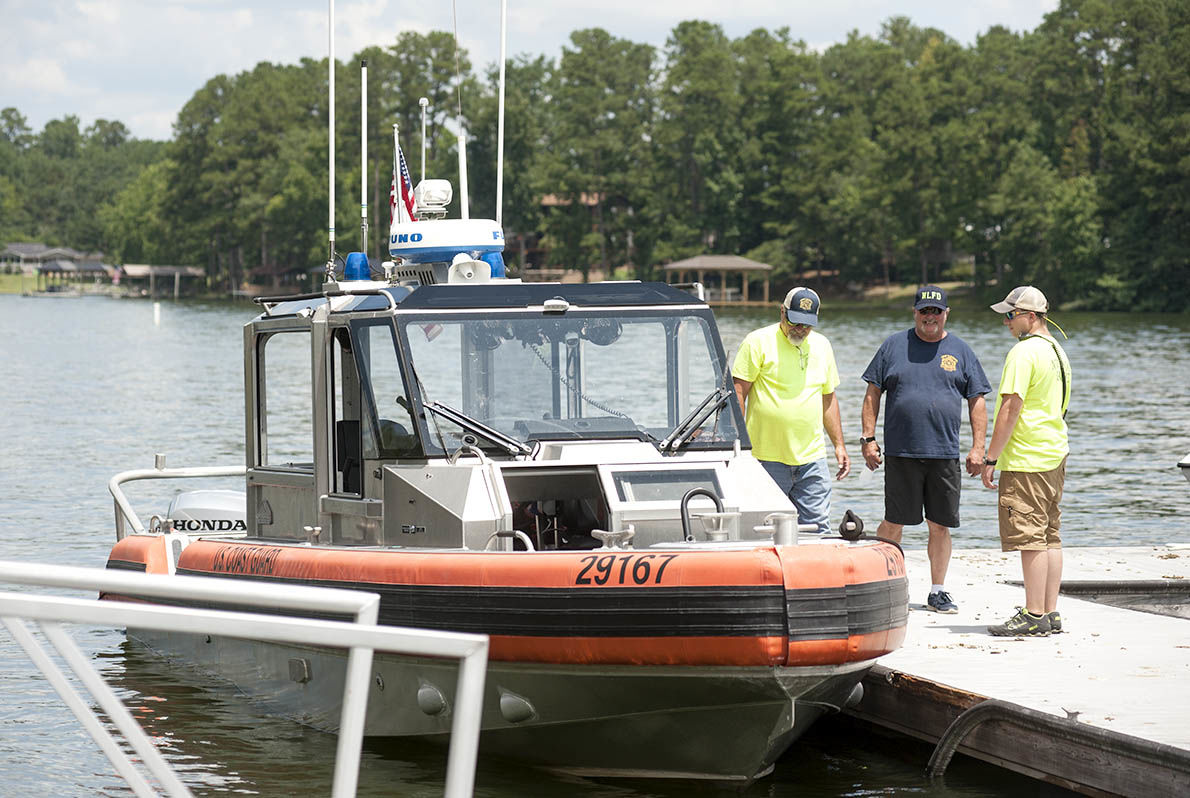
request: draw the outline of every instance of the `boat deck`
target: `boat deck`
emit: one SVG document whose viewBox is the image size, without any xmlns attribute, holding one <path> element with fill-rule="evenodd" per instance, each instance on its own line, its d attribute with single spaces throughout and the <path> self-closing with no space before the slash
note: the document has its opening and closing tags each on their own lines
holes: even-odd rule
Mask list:
<svg viewBox="0 0 1190 798">
<path fill-rule="evenodd" d="M 1059 604 L 1065 632 L 1045 638 L 992 637 L 985 627 L 1005 621 L 1024 600 L 1019 554 L 988 550 L 954 550 L 946 583 L 961 611 L 954 615 L 939 615 L 924 608 L 930 574 L 924 549 L 906 551 L 911 588 L 910 621 L 905 647 L 883 658 L 865 680 L 866 698 L 850 715 L 933 743 L 942 739 L 958 715 L 989 698 L 1016 706 L 986 706 L 986 722 L 977 724 L 963 739 L 957 751 L 1087 794 L 1190 795 L 1190 620 L 1117 607 L 1063 594 Z M 1138 594 L 1149 595 L 1167 611 L 1184 611 L 1190 595 L 1190 545 L 1156 547 L 1065 549 L 1064 580 L 1087 595 L 1112 596 L 1107 600 L 1136 604 Z"/>
</svg>

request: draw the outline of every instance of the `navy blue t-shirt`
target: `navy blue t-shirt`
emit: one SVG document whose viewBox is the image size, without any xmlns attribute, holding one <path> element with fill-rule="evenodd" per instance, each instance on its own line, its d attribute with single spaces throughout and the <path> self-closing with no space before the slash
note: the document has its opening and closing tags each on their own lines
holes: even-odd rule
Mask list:
<svg viewBox="0 0 1190 798">
<path fill-rule="evenodd" d="M 968 345 L 954 334 L 948 334 L 940 341 L 931 343 L 920 339 L 913 328 L 886 338 L 864 373 L 863 380 L 880 388 L 885 393 L 884 451 L 892 456 L 940 459 L 958 459 L 960 454 L 960 430 L 967 400 L 991 392 L 991 387 L 978 359 Z"/>
</svg>

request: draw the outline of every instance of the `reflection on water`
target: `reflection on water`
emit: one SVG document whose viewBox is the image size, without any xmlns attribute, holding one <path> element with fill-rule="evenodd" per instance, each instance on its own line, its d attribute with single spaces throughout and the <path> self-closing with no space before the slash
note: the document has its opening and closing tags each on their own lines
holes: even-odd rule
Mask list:
<svg viewBox="0 0 1190 798">
<path fill-rule="evenodd" d="M 165 452 L 171 466 L 243 463 L 242 326 L 256 311 L 251 305 L 164 303 L 156 325 L 151 302 L 92 298 L 49 300 L 0 295 L 0 366 L 4 375 L 0 415 L 0 558 L 100 567 L 114 541 L 112 504 L 105 483 L 117 470 L 150 467 L 154 452 Z M 1072 337 L 1065 345 L 1075 372 L 1069 418 L 1072 434 L 1063 535 L 1067 545 L 1139 545 L 1183 539 L 1190 494 L 1174 463 L 1190 449 L 1190 410 L 1180 388 L 1190 365 L 1190 318 L 1074 313 L 1058 318 Z M 199 794 L 328 794 L 333 764 L 334 737 L 260 714 L 233 690 L 156 660 L 112 629 L 78 629 L 75 639 L 114 683 L 190 786 Z M 0 782 L 6 795 L 129 795 L 109 764 L 6 634 L 0 634 Z M 818 729 L 747 795 L 995 795 L 1022 788 L 986 767 L 952 765 L 945 785 L 931 785 L 920 776 L 926 753 L 904 760 L 871 740 L 856 741 L 854 728 Z M 855 462 L 863 384 L 859 376 L 884 337 L 910 324 L 910 313 L 833 313 L 826 303 L 820 328 L 834 346 L 843 383 L 839 389 L 846 442 Z M 483 759 L 477 777 L 476 795 L 672 796 L 720 792 L 704 785 L 587 780 L 545 773 L 521 765 Z M 431 746 L 389 742 L 366 746 L 360 795 L 441 795 L 442 751 Z M 972 344 L 994 386 L 1011 341 L 993 312 L 954 312 L 947 327 Z M 962 502 L 963 525 L 955 534 L 956 547 L 997 545 L 992 494 L 967 479 Z M 855 464 L 854 476 L 836 485 L 833 518 L 849 507 L 874 524 L 882 513 L 882 478 Z M 175 492 L 201 487 L 239 487 L 233 480 L 214 483 L 134 483 L 128 493 L 142 515 L 162 510 Z M 729 357 L 749 331 L 776 315 L 725 311 L 718 317 Z M 906 545 L 924 547 L 925 526 L 906 529 Z"/>
</svg>

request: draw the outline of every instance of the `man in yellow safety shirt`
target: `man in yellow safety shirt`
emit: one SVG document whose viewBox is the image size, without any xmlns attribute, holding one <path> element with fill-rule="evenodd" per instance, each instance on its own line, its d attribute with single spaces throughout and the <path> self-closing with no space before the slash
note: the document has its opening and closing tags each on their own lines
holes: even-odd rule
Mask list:
<svg viewBox="0 0 1190 798">
<path fill-rule="evenodd" d="M 1005 623 L 987 627 L 991 634 L 1001 636 L 1043 636 L 1062 631 L 1062 619 L 1056 608 L 1061 579 L 1060 509 L 1068 450 L 1068 432 L 1064 417 L 1070 399 L 1071 369 L 1065 353 L 1049 332 L 1047 318 L 1049 304 L 1043 293 L 1033 286 L 1020 286 L 1010 291 L 1005 300 L 990 307 L 1004 316 L 1004 323 L 1018 341 L 1008 353 L 1000 382 L 994 426 L 981 477 L 985 487 L 998 489 L 999 532 L 1003 551 L 1020 550 L 1025 588 L 1025 606 Z M 993 479 L 996 468 L 1001 471 L 998 486 Z"/>
<path fill-rule="evenodd" d="M 801 524 L 815 524 L 820 532 L 828 532 L 831 485 L 823 436 L 824 429 L 832 442 L 838 467 L 835 479 L 843 479 L 850 472 L 850 461 L 843 440 L 840 413 L 835 392 L 839 379 L 833 350 L 827 338 L 811 328 L 818 324 L 819 296 L 810 288 L 798 287 L 789 291 L 782 304 L 780 322 L 751 332 L 743 341 L 732 367 L 735 390 L 744 414 L 755 457 L 794 504 Z"/>
</svg>

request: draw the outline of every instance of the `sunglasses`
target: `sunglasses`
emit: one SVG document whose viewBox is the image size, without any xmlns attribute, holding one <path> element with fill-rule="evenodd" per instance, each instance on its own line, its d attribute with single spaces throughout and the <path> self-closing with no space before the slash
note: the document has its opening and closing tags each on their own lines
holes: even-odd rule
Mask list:
<svg viewBox="0 0 1190 798">
<path fill-rule="evenodd" d="M 917 312 L 923 315 L 939 315 L 944 312 L 942 309 L 934 307 L 927 307 L 918 310 Z"/>
<path fill-rule="evenodd" d="M 1014 310 L 1006 313 L 1005 318 L 1010 321 L 1017 317 L 1025 314 L 1031 312 L 1024 310 Z"/>
</svg>

